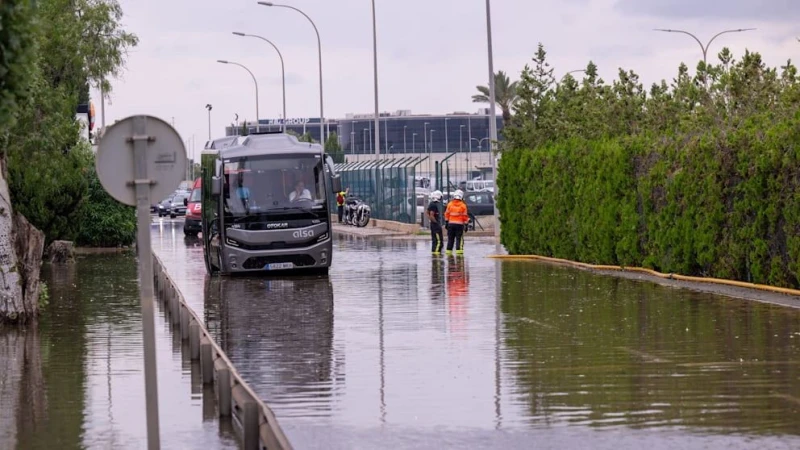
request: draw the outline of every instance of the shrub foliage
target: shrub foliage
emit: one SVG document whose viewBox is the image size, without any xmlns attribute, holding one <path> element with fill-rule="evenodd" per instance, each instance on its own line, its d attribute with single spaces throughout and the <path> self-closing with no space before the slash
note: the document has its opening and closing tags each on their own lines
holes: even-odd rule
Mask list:
<svg viewBox="0 0 800 450">
<path fill-rule="evenodd" d="M 569 75 L 556 84 L 542 45 L 531 63 L 522 73 L 514 118 L 505 133 L 498 179 L 503 244 L 513 254 L 538 254 L 601 264 L 640 265 L 664 272 L 717 277 L 792 287 L 800 286 L 800 92 L 800 77 L 791 62 L 777 69 L 766 66 L 758 53 L 748 52 L 738 61 L 726 49 L 719 53 L 716 65 L 699 63 L 694 77 L 683 64 L 671 83 L 662 82 L 645 91 L 634 72 L 620 70 L 618 78 L 609 84 L 598 77 L 595 65 L 590 62 L 580 82 Z"/>
</svg>

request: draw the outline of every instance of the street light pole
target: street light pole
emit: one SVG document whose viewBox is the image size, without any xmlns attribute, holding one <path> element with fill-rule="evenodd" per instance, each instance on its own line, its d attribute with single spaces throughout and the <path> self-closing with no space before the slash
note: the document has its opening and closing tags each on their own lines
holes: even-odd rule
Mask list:
<svg viewBox="0 0 800 450">
<path fill-rule="evenodd" d="M 444 119 L 445 123 L 445 153 L 449 153 L 449 149 L 448 132 L 448 127 L 447 123 L 450 119 L 448 118 L 446 118 Z"/>
<path fill-rule="evenodd" d="M 373 48 L 374 70 L 374 93 L 375 115 L 375 141 L 376 157 L 379 157 L 380 153 L 380 136 L 379 117 L 378 76 L 377 53 L 377 40 L 376 13 L 375 0 L 372 0 L 372 10 L 373 32 Z"/>
<path fill-rule="evenodd" d="M 253 79 L 255 85 L 256 101 L 256 133 L 260 132 L 259 107 L 258 85 L 256 78 L 252 72 L 248 68 L 241 64 L 234 62 L 223 60 L 217 60 L 218 63 L 234 65 L 238 66 L 246 70 L 250 74 Z"/>
<path fill-rule="evenodd" d="M 278 54 L 281 63 L 282 81 L 283 110 L 283 128 L 284 134 L 286 131 L 286 123 L 287 119 L 286 112 L 286 94 L 285 71 L 284 60 L 280 51 L 274 43 L 267 39 L 263 37 L 255 35 L 247 34 L 239 32 L 233 32 L 234 35 L 245 37 L 252 37 L 263 40 L 269 44 L 275 49 Z"/>
<path fill-rule="evenodd" d="M 490 147 L 493 151 L 498 138 L 497 133 L 497 124 L 495 99 L 495 76 L 493 66 L 493 53 L 490 0 L 486 0 L 487 37 L 488 57 L 489 83 L 489 91 L 490 121 L 489 126 L 491 142 L 490 140 Z M 500 248 L 500 233 L 499 212 L 497 208 L 497 204 L 495 201 L 494 206 L 495 236 L 498 253 Z M 494 155 L 493 162 L 493 171 L 495 179 L 497 179 L 497 161 L 499 154 L 491 153 Z M 498 185 L 495 180 L 495 195 L 498 193 Z"/>
<path fill-rule="evenodd" d="M 206 108 L 208 111 L 208 136 L 209 142 L 211 139 L 211 115 L 212 105 L 207 103 Z"/>
<path fill-rule="evenodd" d="M 317 27 L 311 18 L 301 10 L 293 6 L 280 4 L 275 4 L 271 2 L 260 1 L 257 3 L 264 6 L 277 7 L 281 7 L 291 9 L 296 11 L 303 15 L 311 24 L 315 31 L 317 37 L 318 43 L 319 72 L 320 98 L 320 143 L 324 146 L 325 139 L 324 138 L 324 113 L 323 90 L 322 50 L 321 41 Z"/>
<path fill-rule="evenodd" d="M 705 46 L 703 44 L 695 35 L 689 32 L 683 30 L 665 29 L 654 29 L 654 31 L 657 31 L 673 33 L 680 33 L 688 35 L 694 39 L 699 45 L 701 49 L 703 56 L 703 61 L 705 66 L 707 63 L 707 55 L 708 49 L 710 45 L 715 39 L 721 35 L 728 33 L 732 33 L 750 31 L 757 29 L 755 28 L 745 28 L 743 29 L 735 29 L 727 30 L 720 32 L 715 35 L 709 40 Z"/>
<path fill-rule="evenodd" d="M 403 136 L 404 140 L 404 155 L 407 151 L 407 145 L 406 136 L 407 126 L 404 126 Z"/>
<path fill-rule="evenodd" d="M 416 137 L 418 133 L 413 133 L 412 136 L 412 147 L 413 153 L 416 153 L 415 140 Z"/>
</svg>

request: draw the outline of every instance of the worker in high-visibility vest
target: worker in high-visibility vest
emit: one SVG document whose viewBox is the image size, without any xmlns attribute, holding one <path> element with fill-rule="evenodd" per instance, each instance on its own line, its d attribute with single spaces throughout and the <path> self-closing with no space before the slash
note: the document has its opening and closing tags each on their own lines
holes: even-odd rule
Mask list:
<svg viewBox="0 0 800 450">
<path fill-rule="evenodd" d="M 440 255 L 443 247 L 443 231 L 440 206 L 441 207 L 442 192 L 436 190 L 430 194 L 431 201 L 427 208 L 426 213 L 428 216 L 430 227 L 432 243 L 432 255 Z"/>
<path fill-rule="evenodd" d="M 455 246 L 455 254 L 463 254 L 464 246 L 464 241 L 463 236 L 467 225 L 469 221 L 469 216 L 466 204 L 463 200 L 463 192 L 459 188 L 453 195 L 453 199 L 447 204 L 447 208 L 445 212 L 445 220 L 447 224 L 448 240 L 446 250 L 447 255 L 452 253 Z"/>
<path fill-rule="evenodd" d="M 349 191 L 349 187 L 345 190 L 338 193 L 336 198 L 337 204 L 338 220 L 341 224 L 343 221 L 344 208 L 347 195 Z"/>
</svg>

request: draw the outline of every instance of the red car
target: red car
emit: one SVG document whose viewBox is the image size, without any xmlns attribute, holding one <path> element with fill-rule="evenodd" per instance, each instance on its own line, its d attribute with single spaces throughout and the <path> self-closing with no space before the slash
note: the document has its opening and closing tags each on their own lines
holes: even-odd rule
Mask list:
<svg viewBox="0 0 800 450">
<path fill-rule="evenodd" d="M 197 178 L 194 182 L 190 197 L 184 201 L 187 207 L 186 212 L 184 226 L 184 233 L 188 236 L 197 236 L 202 231 L 201 220 L 201 178 Z"/>
</svg>

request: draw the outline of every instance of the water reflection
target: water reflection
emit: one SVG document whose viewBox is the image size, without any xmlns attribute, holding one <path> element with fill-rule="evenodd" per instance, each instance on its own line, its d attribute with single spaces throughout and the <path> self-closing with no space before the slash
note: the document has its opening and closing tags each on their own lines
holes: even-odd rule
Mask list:
<svg viewBox="0 0 800 450">
<path fill-rule="evenodd" d="M 40 334 L 37 325 L 34 324 L 23 329 L 0 329 L 0 397 L 3 405 L 0 409 L 0 444 L 9 448 L 26 448 L 30 446 L 30 438 L 35 430 L 40 429 L 47 419 L 47 403 L 41 353 Z"/>
<path fill-rule="evenodd" d="M 299 448 L 531 448 L 531 441 L 544 448 L 742 448 L 799 447 L 800 419 L 800 314 L 795 311 L 533 263 L 497 262 L 485 257 L 495 251 L 494 245 L 470 241 L 465 257 L 431 257 L 428 241 L 343 237 L 336 239 L 329 284 L 319 279 L 266 280 L 233 278 L 205 279 L 206 300 L 197 309 L 207 311 L 207 320 L 247 381 L 273 406 L 290 440 Z M 189 298 L 201 298 L 205 268 L 196 248 L 167 236 L 159 252 Z"/>
<path fill-rule="evenodd" d="M 0 448 L 40 449 L 105 448 L 141 448 L 146 446 L 146 439 L 141 325 L 136 262 L 132 255 L 115 255 L 80 256 L 74 264 L 45 265 L 42 274 L 50 289 L 50 300 L 37 327 L 0 331 Z M 168 326 L 157 318 L 156 335 L 161 427 L 163 448 L 236 448 L 239 444 L 231 435 L 220 436 L 217 422 L 202 423 L 200 400 L 191 398 L 188 375 L 183 373 L 180 359 L 170 352 L 171 335 Z"/>
<path fill-rule="evenodd" d="M 205 284 L 205 312 L 206 324 L 238 370 L 270 404 L 280 416 L 329 415 L 332 368 L 333 324 L 333 289 L 327 277 L 302 277 L 287 279 L 273 279 L 230 277 L 207 277 Z"/>
<path fill-rule="evenodd" d="M 507 358 L 519 388 L 514 396 L 528 407 L 528 424 L 543 425 L 567 424 L 603 427 L 624 425 L 636 427 L 694 427 L 715 432 L 800 434 L 800 317 L 795 310 L 722 298 L 536 264 L 508 262 L 503 267 L 502 307 L 506 317 L 503 331 Z"/>
</svg>

